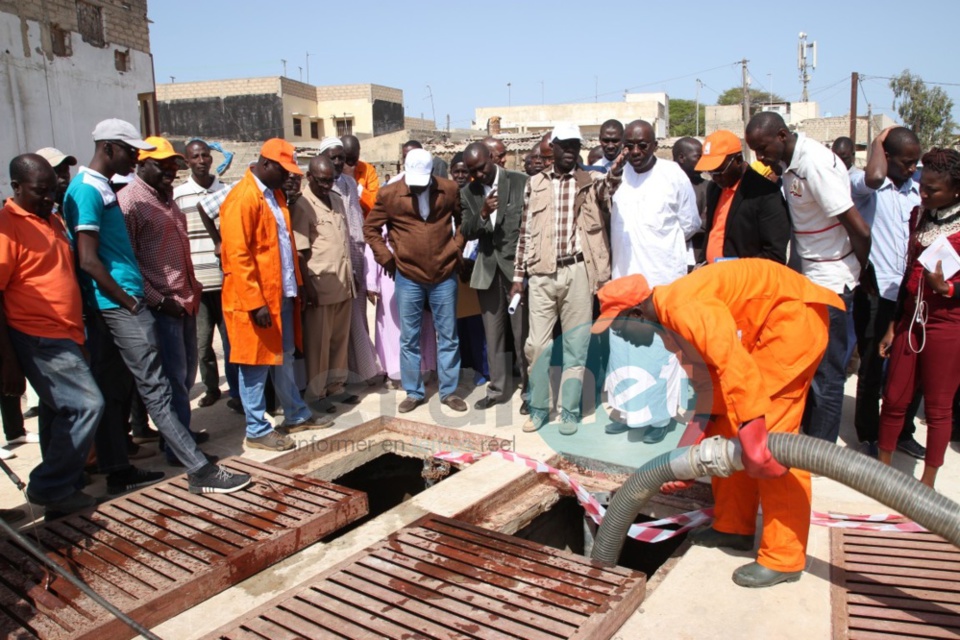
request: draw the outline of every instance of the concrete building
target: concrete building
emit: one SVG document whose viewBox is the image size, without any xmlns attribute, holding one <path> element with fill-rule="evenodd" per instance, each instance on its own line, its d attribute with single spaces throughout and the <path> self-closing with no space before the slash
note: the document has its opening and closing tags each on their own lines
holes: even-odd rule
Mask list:
<svg viewBox="0 0 960 640">
<path fill-rule="evenodd" d="M 4 61 L 0 69 L 0 123 L 0 190 L 9 195 L 9 179 L 6 168 L 13 156 L 47 146 L 54 146 L 85 161 L 93 151 L 92 132 L 97 122 L 109 117 L 118 117 L 139 125 L 145 136 L 156 132 L 153 64 L 150 48 L 146 0 L 0 0 L 0 55 Z"/>
<path fill-rule="evenodd" d="M 741 104 L 735 105 L 709 105 L 705 107 L 705 126 L 704 135 L 708 135 L 713 132 L 722 129 L 728 130 L 742 137 L 744 133 L 745 127 L 742 116 L 743 112 Z M 808 119 L 819 118 L 819 104 L 815 102 L 796 102 L 792 103 L 777 103 L 760 105 L 760 108 L 752 111 L 773 111 L 779 113 L 784 119 L 788 126 L 795 126 Z"/>
<path fill-rule="evenodd" d="M 486 130 L 490 119 L 499 118 L 500 133 L 541 133 L 551 130 L 556 122 L 572 122 L 579 125 L 584 136 L 597 136 L 601 123 L 612 118 L 617 119 L 625 124 L 636 119 L 644 119 L 652 124 L 658 138 L 666 137 L 669 126 L 669 99 L 666 93 L 627 93 L 623 102 L 583 103 L 489 107 L 480 107 L 475 110 L 474 130 Z"/>
<path fill-rule="evenodd" d="M 157 86 L 157 95 L 160 131 L 169 136 L 191 136 L 242 141 L 260 141 L 273 137 L 281 137 L 293 142 L 308 142 L 332 135 L 354 134 L 363 139 L 404 129 L 403 94 L 401 90 L 374 84 L 315 86 L 284 77 L 272 76 L 226 80 L 161 84 Z"/>
</svg>

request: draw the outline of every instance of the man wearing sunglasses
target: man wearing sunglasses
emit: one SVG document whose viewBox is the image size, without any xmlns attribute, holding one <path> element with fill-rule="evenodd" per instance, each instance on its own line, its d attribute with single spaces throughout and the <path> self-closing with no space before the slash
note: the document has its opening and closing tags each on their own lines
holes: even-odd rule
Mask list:
<svg viewBox="0 0 960 640">
<path fill-rule="evenodd" d="M 707 193 L 706 229 L 707 241 L 698 258 L 698 262 L 711 264 L 725 259 L 759 257 L 785 264 L 790 232 L 789 215 L 779 186 L 760 175 L 744 161 L 741 140 L 730 131 L 718 130 L 705 139 L 703 153 L 695 169 L 709 175 L 711 181 Z"/>
</svg>

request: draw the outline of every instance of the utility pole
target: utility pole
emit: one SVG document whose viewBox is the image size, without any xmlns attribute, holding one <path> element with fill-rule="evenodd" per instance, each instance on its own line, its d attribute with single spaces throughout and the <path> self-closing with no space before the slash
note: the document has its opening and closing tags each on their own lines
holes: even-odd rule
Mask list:
<svg viewBox="0 0 960 640">
<path fill-rule="evenodd" d="M 435 112 L 433 96 L 432 91 L 430 85 L 426 85 L 429 93 L 429 98 L 431 103 L 432 115 L 434 122 L 434 127 L 436 127 L 436 116 Z"/>
<path fill-rule="evenodd" d="M 306 51 L 306 81 L 309 85 L 310 81 L 310 72 L 309 63 L 310 53 Z"/>
<path fill-rule="evenodd" d="M 448 135 L 450 132 L 450 116 L 448 113 L 446 116 L 446 131 Z"/>
<path fill-rule="evenodd" d="M 506 86 L 507 86 L 508 90 L 508 107 L 512 105 L 511 91 L 511 87 L 512 85 L 509 81 Z"/>
<path fill-rule="evenodd" d="M 750 105 L 749 80 L 747 66 L 748 60 L 744 58 L 741 60 L 742 70 L 742 99 L 743 121 L 745 126 L 749 122 L 750 116 Z"/>
<path fill-rule="evenodd" d="M 873 139 L 872 114 L 872 104 L 868 103 L 867 110 L 867 147 L 870 148 Z"/>
<path fill-rule="evenodd" d="M 299 79 L 302 83 L 303 79 L 303 68 L 302 66 L 298 66 L 299 72 Z"/>
<path fill-rule="evenodd" d="M 772 106 L 774 101 L 773 84 L 773 73 L 771 72 L 767 74 L 769 79 L 768 83 L 768 87 L 769 95 L 768 94 L 769 101 L 769 105 Z"/>
<path fill-rule="evenodd" d="M 283 76 L 286 77 L 287 75 L 287 60 L 281 58 L 281 62 L 283 67 Z"/>
<path fill-rule="evenodd" d="M 697 86 L 696 90 L 695 109 L 695 136 L 699 137 L 700 133 L 699 126 L 699 94 L 702 83 L 698 77 L 696 80 Z"/>
<path fill-rule="evenodd" d="M 859 74 L 856 72 L 851 72 L 851 89 L 849 127 L 849 136 L 853 142 L 855 148 L 856 142 L 856 125 L 858 101 L 858 88 Z"/>
<path fill-rule="evenodd" d="M 173 75 L 169 76 L 171 84 L 174 83 L 175 83 L 175 76 L 171 76 Z"/>
</svg>

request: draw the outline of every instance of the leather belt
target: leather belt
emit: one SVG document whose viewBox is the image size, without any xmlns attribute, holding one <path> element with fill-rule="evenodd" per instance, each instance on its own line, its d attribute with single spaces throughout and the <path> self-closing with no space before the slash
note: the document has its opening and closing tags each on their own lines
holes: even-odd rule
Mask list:
<svg viewBox="0 0 960 640">
<path fill-rule="evenodd" d="M 571 265 L 585 261 L 582 253 L 575 256 L 570 256 L 562 258 L 558 258 L 557 263 L 557 267 L 562 267 Z"/>
</svg>

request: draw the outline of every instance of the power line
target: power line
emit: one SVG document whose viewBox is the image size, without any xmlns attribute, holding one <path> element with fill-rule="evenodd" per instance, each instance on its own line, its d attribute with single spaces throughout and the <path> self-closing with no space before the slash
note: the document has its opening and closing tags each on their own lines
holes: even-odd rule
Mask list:
<svg viewBox="0 0 960 640">
<path fill-rule="evenodd" d="M 949 86 L 956 87 L 960 87 L 960 83 L 945 82 L 929 81 L 920 79 L 921 82 L 926 85 Z M 868 79 L 872 80 L 876 79 L 889 81 L 897 78 L 890 77 L 878 76 L 870 75 L 861 75 L 861 79 Z"/>
<path fill-rule="evenodd" d="M 698 75 L 740 64 L 739 60 L 734 62 L 717 66 L 707 69 L 697 71 L 683 75 L 629 87 L 624 91 L 629 92 L 638 89 L 663 84 L 674 81 L 698 76 Z M 573 100 L 568 100 L 564 103 L 575 103 L 585 101 L 598 96 L 618 95 L 624 92 L 620 90 L 602 93 L 597 93 Z"/>
</svg>

